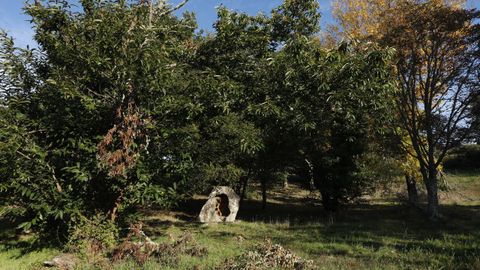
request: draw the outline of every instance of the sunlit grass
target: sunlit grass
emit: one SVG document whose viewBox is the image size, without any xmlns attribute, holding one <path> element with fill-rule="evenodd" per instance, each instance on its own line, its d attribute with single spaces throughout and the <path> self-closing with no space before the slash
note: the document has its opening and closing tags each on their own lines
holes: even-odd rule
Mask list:
<svg viewBox="0 0 480 270">
<path fill-rule="evenodd" d="M 18 249 L 14 249 L 6 250 L 2 247 L 0 247 L 0 263 L 1 261 L 0 269 L 11 270 L 17 270 L 30 269 L 38 267 L 42 265 L 42 262 L 58 254 L 58 250 L 52 249 L 46 249 L 33 251 L 26 254 L 22 254 L 22 251 Z"/>
<path fill-rule="evenodd" d="M 42 265 L 44 261 L 50 259 L 59 253 L 59 250 L 55 248 L 32 248 L 32 244 L 33 236 L 29 236 L 15 237 L 11 228 L 1 226 L 0 241 L 0 269 L 5 270 L 17 270 L 36 269 Z"/>
</svg>

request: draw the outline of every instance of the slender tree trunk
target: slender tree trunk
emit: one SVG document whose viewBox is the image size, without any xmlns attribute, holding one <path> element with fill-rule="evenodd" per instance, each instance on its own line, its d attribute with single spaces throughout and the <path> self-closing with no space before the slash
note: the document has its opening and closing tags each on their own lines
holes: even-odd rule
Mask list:
<svg viewBox="0 0 480 270">
<path fill-rule="evenodd" d="M 240 190 L 240 202 L 241 204 L 244 200 L 246 196 L 246 192 L 248 185 L 249 178 L 251 177 L 251 173 L 252 173 L 250 169 L 248 169 L 247 172 L 247 174 L 243 177 L 242 178 Z"/>
<path fill-rule="evenodd" d="M 431 165 L 428 172 L 428 179 L 425 183 L 426 187 L 428 200 L 428 204 L 427 211 L 429 218 L 434 220 L 438 218 L 439 216 L 439 207 L 438 192 L 438 188 L 437 171 L 435 167 Z"/>
<path fill-rule="evenodd" d="M 233 187 L 234 191 L 238 194 L 241 194 L 244 180 L 244 176 L 241 176 L 239 179 L 239 180 L 238 184 Z"/>
<path fill-rule="evenodd" d="M 262 179 L 261 179 L 262 197 L 262 209 L 265 210 L 267 205 L 267 182 L 266 175 L 263 175 Z"/>
<path fill-rule="evenodd" d="M 288 180 L 288 174 L 284 174 L 283 177 L 283 189 L 288 189 L 289 185 Z"/>
<path fill-rule="evenodd" d="M 117 217 L 117 213 L 120 207 L 124 197 L 124 191 L 122 190 L 116 200 L 113 207 L 109 212 L 110 216 L 110 220 L 114 223 Z"/>
<path fill-rule="evenodd" d="M 316 189 L 314 179 L 314 168 L 312 162 L 311 162 L 306 158 L 305 157 L 305 162 L 306 162 L 308 166 L 309 178 L 309 188 L 311 192 L 315 190 Z"/>
<path fill-rule="evenodd" d="M 242 187 L 240 195 L 240 202 L 241 204 L 244 200 L 246 195 L 246 192 L 248 184 L 249 177 L 247 176 L 243 179 L 242 186 Z"/>
<path fill-rule="evenodd" d="M 405 174 L 406 184 L 407 184 L 408 200 L 409 205 L 412 206 L 417 207 L 418 205 L 418 194 L 415 177 Z"/>
<path fill-rule="evenodd" d="M 309 186 L 310 191 L 313 192 L 315 189 L 316 191 L 316 188 L 313 177 L 310 177 Z"/>
</svg>

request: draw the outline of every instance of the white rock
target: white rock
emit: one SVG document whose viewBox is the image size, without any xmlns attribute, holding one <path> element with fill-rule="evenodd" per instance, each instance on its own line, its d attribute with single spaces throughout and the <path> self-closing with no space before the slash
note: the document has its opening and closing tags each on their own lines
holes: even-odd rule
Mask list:
<svg viewBox="0 0 480 270">
<path fill-rule="evenodd" d="M 214 188 L 212 192 L 211 192 L 207 201 L 200 211 L 199 218 L 200 222 L 205 223 L 233 222 L 234 222 L 239 208 L 240 197 L 229 187 L 223 186 L 219 186 Z"/>
</svg>

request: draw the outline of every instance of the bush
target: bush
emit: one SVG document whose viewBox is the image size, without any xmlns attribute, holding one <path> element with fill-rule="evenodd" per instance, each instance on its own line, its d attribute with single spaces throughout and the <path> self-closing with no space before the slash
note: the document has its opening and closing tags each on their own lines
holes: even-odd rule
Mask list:
<svg viewBox="0 0 480 270">
<path fill-rule="evenodd" d="M 476 170 L 480 169 L 480 145 L 463 145 L 449 151 L 443 162 L 443 166 L 446 171 L 469 170 Z"/>
<path fill-rule="evenodd" d="M 154 203 L 163 206 L 171 206 L 178 198 L 173 184 L 187 178 L 185 167 L 166 168 L 166 158 L 179 152 L 169 150 L 175 147 L 165 135 L 172 127 L 154 123 L 152 118 L 177 124 L 182 121 L 166 120 L 166 111 L 185 115 L 184 105 L 190 100 L 176 102 L 176 92 L 185 90 L 173 82 L 182 81 L 174 77 L 184 75 L 180 70 L 163 68 L 179 62 L 177 57 L 183 52 L 181 44 L 193 35 L 192 20 L 186 15 L 182 20 L 172 15 L 150 17 L 148 6 L 134 4 L 129 1 L 81 1 L 83 9 L 71 8 L 67 1 L 41 1 L 37 4 L 25 6 L 25 11 L 32 17 L 38 49 L 18 49 L 4 32 L 0 32 L 0 197 L 5 198 L 5 204 L 15 206 L 26 220 L 20 227 L 27 229 L 35 229 L 64 243 L 70 238 L 70 243 L 82 246 L 79 242 L 97 239 L 103 245 L 112 241 L 114 225 L 103 220 L 121 220 L 123 212 L 139 204 Z M 105 230 L 105 235 L 95 235 L 95 226 Z M 158 88 L 168 93 L 159 95 Z"/>
<path fill-rule="evenodd" d="M 155 258 L 157 262 L 164 266 L 176 268 L 182 255 L 186 255 L 200 257 L 207 255 L 208 251 L 205 247 L 199 246 L 191 233 L 185 233 L 171 243 L 157 243 L 151 240 L 142 230 L 142 223 L 139 223 L 131 225 L 129 233 L 124 241 L 115 248 L 112 253 L 111 260 L 114 262 L 125 260 L 131 257 L 140 267 L 148 260 L 152 258 Z"/>
<path fill-rule="evenodd" d="M 70 234 L 70 238 L 67 247 L 69 251 L 79 254 L 88 258 L 102 257 L 109 252 L 116 246 L 119 232 L 114 222 L 110 221 L 105 215 L 95 215 L 91 220 L 84 217 L 73 225 Z"/>
</svg>

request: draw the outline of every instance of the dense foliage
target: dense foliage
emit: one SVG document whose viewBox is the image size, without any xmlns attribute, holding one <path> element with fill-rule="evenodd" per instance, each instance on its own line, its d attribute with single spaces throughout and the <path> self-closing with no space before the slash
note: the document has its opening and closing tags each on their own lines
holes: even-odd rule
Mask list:
<svg viewBox="0 0 480 270">
<path fill-rule="evenodd" d="M 26 12 L 32 17 L 38 49 L 18 49 L 4 33 L 1 40 L 0 92 L 0 195 L 8 209 L 24 216 L 23 228 L 38 228 L 64 239 L 88 239 L 77 228 L 83 224 L 101 224 L 106 228 L 123 221 L 136 206 L 153 204 L 168 207 L 195 193 L 209 191 L 212 185 L 228 185 L 244 191 L 248 181 L 259 180 L 262 185 L 265 202 L 267 186 L 280 176 L 293 171 L 308 171 L 322 194 L 324 208 L 335 211 L 341 202 L 347 202 L 372 190 L 372 164 L 378 164 L 371 152 L 381 146 L 374 142 L 385 134 L 385 124 L 391 115 L 394 87 L 391 66 L 392 51 L 370 43 L 343 43 L 331 50 L 324 49 L 316 37 L 320 25 L 317 1 L 287 0 L 269 15 L 252 16 L 219 8 L 215 35 L 196 35 L 195 15 L 187 13 L 180 17 L 172 15 L 170 6 L 148 2 L 82 0 L 80 10 L 70 8 L 68 1 L 56 0 L 26 6 Z"/>
</svg>

